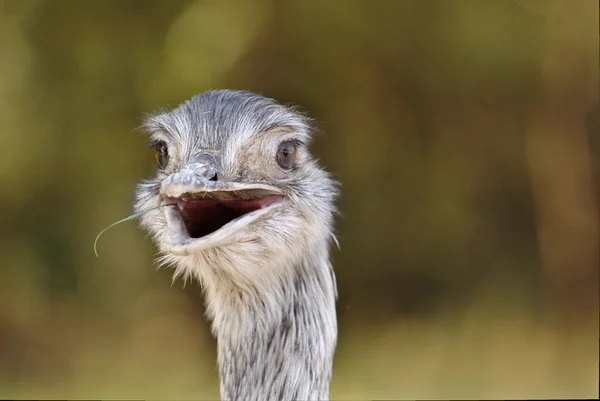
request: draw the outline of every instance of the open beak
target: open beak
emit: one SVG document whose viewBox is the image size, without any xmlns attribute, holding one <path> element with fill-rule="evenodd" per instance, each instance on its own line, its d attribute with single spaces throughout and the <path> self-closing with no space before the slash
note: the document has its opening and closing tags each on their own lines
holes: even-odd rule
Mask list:
<svg viewBox="0 0 600 401">
<path fill-rule="evenodd" d="M 176 207 L 165 208 L 167 224 L 171 232 L 170 243 L 170 252 L 179 255 L 186 255 L 207 248 L 228 243 L 235 242 L 241 228 L 263 215 L 278 205 L 284 198 L 282 191 L 275 187 L 262 184 L 245 184 L 198 180 L 188 176 L 189 180 L 184 177 L 172 179 L 167 178 L 161 185 L 160 193 L 166 203 L 176 204 Z"/>
</svg>

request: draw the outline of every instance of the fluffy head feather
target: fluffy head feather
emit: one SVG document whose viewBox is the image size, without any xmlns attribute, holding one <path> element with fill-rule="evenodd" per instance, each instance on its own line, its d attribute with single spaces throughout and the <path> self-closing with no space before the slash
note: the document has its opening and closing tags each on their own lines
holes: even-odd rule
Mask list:
<svg viewBox="0 0 600 401">
<path fill-rule="evenodd" d="M 329 263 L 329 246 L 332 235 L 337 185 L 310 154 L 308 148 L 312 132 L 308 119 L 293 109 L 249 92 L 219 90 L 198 95 L 175 109 L 148 117 L 144 126 L 153 141 L 160 141 L 168 150 L 169 160 L 154 178 L 140 182 L 137 189 L 136 212 L 176 199 L 180 206 L 187 195 L 229 196 L 246 199 L 252 191 L 276 197 L 278 201 L 243 215 L 209 234 L 196 238 L 184 230 L 183 219 L 175 207 L 161 208 L 145 214 L 141 219 L 141 225 L 150 232 L 162 254 L 160 261 L 175 266 L 175 276 L 194 277 L 200 281 L 206 293 L 207 311 L 219 343 L 219 361 L 222 397 L 232 399 L 299 398 L 304 399 L 327 398 L 337 331 L 335 312 L 335 279 Z M 278 147 L 285 142 L 294 144 L 296 151 L 294 168 L 282 168 L 277 161 Z M 200 160 L 210 156 L 210 166 Z"/>
</svg>

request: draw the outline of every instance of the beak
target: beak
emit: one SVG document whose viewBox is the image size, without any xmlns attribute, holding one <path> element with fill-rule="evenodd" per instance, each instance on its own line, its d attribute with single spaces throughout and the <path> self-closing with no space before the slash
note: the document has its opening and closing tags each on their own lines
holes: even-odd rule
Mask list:
<svg viewBox="0 0 600 401">
<path fill-rule="evenodd" d="M 184 169 L 167 177 L 161 184 L 160 194 L 166 203 L 177 204 L 177 207 L 166 208 L 165 213 L 171 234 L 170 241 L 170 252 L 179 255 L 186 255 L 206 248 L 233 242 L 240 238 L 242 228 L 279 205 L 285 196 L 279 188 L 263 184 L 249 184 L 214 180 L 213 169 L 211 165 L 193 163 Z"/>
</svg>

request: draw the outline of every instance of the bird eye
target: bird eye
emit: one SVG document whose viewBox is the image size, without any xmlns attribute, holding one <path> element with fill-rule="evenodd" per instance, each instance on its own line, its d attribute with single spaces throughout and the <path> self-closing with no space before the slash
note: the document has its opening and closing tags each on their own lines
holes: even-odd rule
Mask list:
<svg viewBox="0 0 600 401">
<path fill-rule="evenodd" d="M 292 141 L 285 141 L 280 144 L 278 148 L 276 157 L 277 161 L 280 166 L 285 169 L 290 169 L 295 166 L 296 152 L 296 144 Z"/>
<path fill-rule="evenodd" d="M 156 143 L 155 148 L 155 155 L 157 163 L 161 169 L 165 169 L 167 165 L 169 160 L 169 157 L 167 145 L 164 141 L 160 141 Z"/>
</svg>

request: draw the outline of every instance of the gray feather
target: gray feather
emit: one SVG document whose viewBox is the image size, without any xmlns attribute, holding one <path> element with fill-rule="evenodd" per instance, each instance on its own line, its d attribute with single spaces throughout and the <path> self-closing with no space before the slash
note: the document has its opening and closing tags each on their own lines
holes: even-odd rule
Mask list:
<svg viewBox="0 0 600 401">
<path fill-rule="evenodd" d="M 172 151 L 169 166 L 151 179 L 138 184 L 135 210 L 140 211 L 161 203 L 159 188 L 162 181 L 170 175 L 182 170 L 202 152 L 218 154 L 220 179 L 231 182 L 269 184 L 285 192 L 286 203 L 262 219 L 254 221 L 240 232 L 238 241 L 184 256 L 171 254 L 167 245 L 169 234 L 163 208 L 148 213 L 141 218 L 141 225 L 150 232 L 162 254 L 159 262 L 175 266 L 175 276 L 198 279 L 205 292 L 208 318 L 212 321 L 212 330 L 217 339 L 221 397 L 230 400 L 328 399 L 337 330 L 335 307 L 336 290 L 335 277 L 329 261 L 329 247 L 332 240 L 337 184 L 316 162 L 306 146 L 311 141 L 312 131 L 307 118 L 293 109 L 249 92 L 218 90 L 198 95 L 175 109 L 149 116 L 143 127 L 151 137 L 167 141 Z M 278 141 L 288 138 L 298 141 L 298 165 L 293 171 L 283 172 L 277 168 L 273 155 Z"/>
</svg>

